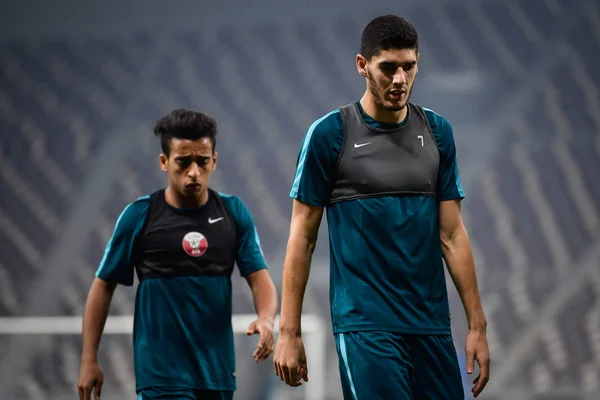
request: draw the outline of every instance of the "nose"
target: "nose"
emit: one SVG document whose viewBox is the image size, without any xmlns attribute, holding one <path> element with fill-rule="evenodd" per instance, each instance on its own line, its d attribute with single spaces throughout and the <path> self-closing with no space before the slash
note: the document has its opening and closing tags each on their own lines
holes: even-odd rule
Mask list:
<svg viewBox="0 0 600 400">
<path fill-rule="evenodd" d="M 200 176 L 201 174 L 201 170 L 197 163 L 192 163 L 189 168 L 188 171 L 188 176 L 192 181 L 196 181 Z"/>
<path fill-rule="evenodd" d="M 396 85 L 403 85 L 407 83 L 407 78 L 406 73 L 403 68 L 399 68 L 394 75 L 393 79 L 393 83 Z"/>
</svg>

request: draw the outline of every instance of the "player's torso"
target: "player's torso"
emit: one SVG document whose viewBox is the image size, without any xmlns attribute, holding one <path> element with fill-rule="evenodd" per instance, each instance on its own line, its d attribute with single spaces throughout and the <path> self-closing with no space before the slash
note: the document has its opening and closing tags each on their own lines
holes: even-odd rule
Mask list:
<svg viewBox="0 0 600 400">
<path fill-rule="evenodd" d="M 440 152 L 426 115 L 420 107 L 410 103 L 407 119 L 404 124 L 395 126 L 378 123 L 362 113 L 354 103 L 340 109 L 344 135 L 344 141 L 335 170 L 327 213 L 331 251 L 331 288 L 332 320 L 336 332 L 376 329 L 413 333 L 446 333 L 448 328 L 448 315 L 445 283 L 441 260 L 438 223 L 437 192 Z"/>
<path fill-rule="evenodd" d="M 136 271 L 140 280 L 149 278 L 187 276 L 230 276 L 233 270 L 238 240 L 236 225 L 218 193 L 209 190 L 209 200 L 203 207 L 196 209 L 176 209 L 166 203 L 163 190 L 152 194 L 148 219 L 143 233 L 137 245 Z"/>
<path fill-rule="evenodd" d="M 344 127 L 344 145 L 339 157 L 329 203 L 384 196 L 421 195 L 435 197 L 439 164 L 439 152 L 426 117 L 422 109 L 408 102 L 409 111 L 406 122 L 401 126 L 388 128 L 371 126 L 365 122 L 355 102 L 340 109 Z"/>
<path fill-rule="evenodd" d="M 151 194 L 148 216 L 144 228 L 135 244 L 134 262 L 140 283 L 136 295 L 134 334 L 134 347 L 137 388 L 157 386 L 187 387 L 198 389 L 225 388 L 235 390 L 235 364 L 233 334 L 231 328 L 231 316 L 232 302 L 230 277 L 234 267 L 238 244 L 238 234 L 234 218 L 218 193 L 209 190 L 209 201 L 198 209 L 177 209 L 167 204 L 162 190 Z"/>
</svg>

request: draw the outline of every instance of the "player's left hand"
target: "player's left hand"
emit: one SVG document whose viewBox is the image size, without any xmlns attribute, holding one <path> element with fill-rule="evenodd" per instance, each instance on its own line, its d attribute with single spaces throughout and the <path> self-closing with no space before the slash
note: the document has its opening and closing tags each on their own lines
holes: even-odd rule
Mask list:
<svg viewBox="0 0 600 400">
<path fill-rule="evenodd" d="M 475 398 L 482 392 L 489 380 L 490 358 L 487 338 L 485 330 L 470 330 L 467 336 L 466 343 L 466 362 L 467 372 L 470 376 L 474 371 L 474 362 L 477 361 L 480 372 L 478 377 L 473 382 L 474 386 L 471 390 Z"/>
<path fill-rule="evenodd" d="M 257 320 L 252 322 L 249 326 L 246 335 L 251 336 L 249 335 L 259 334 L 260 338 L 256 349 L 253 354 L 253 356 L 257 362 L 267 359 L 273 351 L 274 346 L 273 327 L 273 322 L 260 318 Z"/>
</svg>

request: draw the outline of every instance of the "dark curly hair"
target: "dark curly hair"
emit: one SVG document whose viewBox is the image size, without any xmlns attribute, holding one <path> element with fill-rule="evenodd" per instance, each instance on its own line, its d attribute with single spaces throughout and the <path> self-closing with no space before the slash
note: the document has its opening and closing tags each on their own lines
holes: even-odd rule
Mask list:
<svg viewBox="0 0 600 400">
<path fill-rule="evenodd" d="M 212 141 L 214 154 L 216 143 L 217 125 L 215 120 L 209 116 L 203 113 L 184 109 L 175 109 L 157 121 L 154 128 L 154 134 L 160 138 L 162 151 L 167 156 L 169 156 L 172 138 L 195 140 L 205 137 L 207 137 Z"/>
<path fill-rule="evenodd" d="M 364 29 L 362 33 L 360 53 L 364 57 L 369 60 L 374 56 L 378 55 L 380 51 L 392 49 L 415 49 L 418 53 L 418 35 L 416 30 L 411 23 L 402 17 L 394 15 L 385 15 L 374 18 Z"/>
</svg>

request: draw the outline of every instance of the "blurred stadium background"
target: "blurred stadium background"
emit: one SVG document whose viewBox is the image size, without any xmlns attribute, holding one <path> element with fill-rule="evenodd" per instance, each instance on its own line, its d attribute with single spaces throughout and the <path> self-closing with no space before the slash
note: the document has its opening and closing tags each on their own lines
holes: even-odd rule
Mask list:
<svg viewBox="0 0 600 400">
<path fill-rule="evenodd" d="M 599 399 L 600 391 L 600 3 L 596 0 L 484 0 L 358 1 L 354 0 L 285 2 L 272 0 L 202 2 L 120 1 L 31 0 L 18 2 L 0 1 L 0 317 L 80 316 L 88 288 L 118 214 L 129 201 L 165 185 L 157 163 L 159 146 L 152 134 L 153 121 L 177 106 L 211 113 L 219 122 L 219 169 L 212 187 L 241 196 L 252 210 L 274 278 L 279 285 L 291 206 L 288 196 L 300 143 L 310 123 L 328 111 L 360 97 L 365 85 L 353 66 L 362 28 L 375 15 L 394 13 L 407 16 L 417 27 L 421 40 L 421 60 L 413 100 L 439 112 L 453 123 L 466 198 L 463 210 L 474 248 L 487 320 L 492 359 L 491 381 L 481 399 Z M 81 337 L 74 335 L 0 335 L 0 400 L 75 399 Z M 342 398 L 328 311 L 328 244 L 324 226 L 315 256 L 304 312 L 322 317 L 327 338 L 324 371 L 327 399 Z M 256 366 L 250 355 L 256 340 L 237 335 L 238 390 L 236 399 L 303 399 L 303 389 L 286 389 L 273 374 L 271 361 Z M 101 365 L 105 373 L 104 399 L 135 399 L 130 335 L 105 335 L 101 347 Z M 462 305 L 449 282 L 456 348 L 462 361 L 466 328 Z M 111 316 L 132 314 L 135 289 L 120 287 L 115 294 Z M 242 279 L 234 275 L 235 313 L 252 313 L 251 295 Z"/>
</svg>

